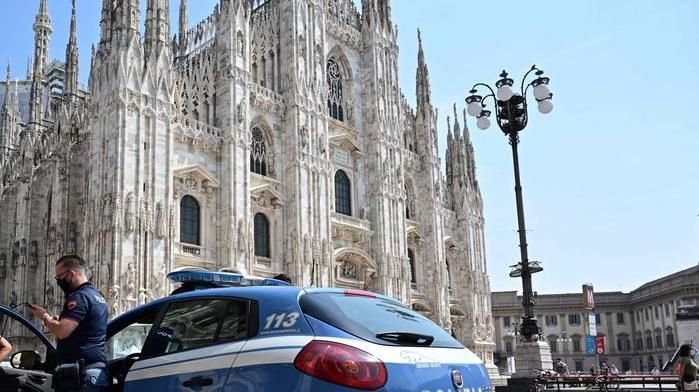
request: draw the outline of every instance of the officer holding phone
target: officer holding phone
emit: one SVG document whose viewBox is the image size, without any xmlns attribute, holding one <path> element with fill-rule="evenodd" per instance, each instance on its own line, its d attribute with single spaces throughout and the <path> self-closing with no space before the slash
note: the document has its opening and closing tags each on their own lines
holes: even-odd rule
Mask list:
<svg viewBox="0 0 699 392">
<path fill-rule="evenodd" d="M 80 391 L 87 392 L 96 392 L 104 390 L 111 384 L 106 367 L 105 343 L 108 318 L 108 307 L 104 298 L 87 279 L 85 261 L 77 255 L 67 255 L 60 258 L 55 264 L 56 282 L 65 294 L 65 301 L 62 311 L 58 317 L 49 315 L 46 310 L 37 305 L 28 305 L 29 310 L 35 318 L 41 320 L 44 325 L 57 339 L 57 359 L 58 365 L 81 362 L 83 366 L 81 370 L 82 382 Z"/>
</svg>

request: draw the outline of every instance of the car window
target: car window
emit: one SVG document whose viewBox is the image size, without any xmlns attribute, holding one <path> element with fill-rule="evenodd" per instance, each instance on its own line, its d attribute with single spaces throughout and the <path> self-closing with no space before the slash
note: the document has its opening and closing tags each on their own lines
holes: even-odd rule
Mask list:
<svg viewBox="0 0 699 392">
<path fill-rule="evenodd" d="M 106 356 L 109 361 L 123 358 L 131 354 L 140 353 L 142 350 L 147 337 L 150 330 L 157 317 L 159 309 L 155 308 L 147 312 L 136 320 L 111 336 L 107 341 L 105 347 Z"/>
<path fill-rule="evenodd" d="M 409 309 L 398 303 L 380 298 L 325 292 L 327 293 L 309 293 L 302 296 L 299 302 L 304 313 L 362 339 L 378 344 L 389 345 L 427 345 L 434 347 L 463 348 L 463 346 L 440 327 L 425 317 Z M 434 339 L 428 344 L 421 344 L 420 336 L 428 337 Z"/>
<path fill-rule="evenodd" d="M 159 355 L 177 352 L 223 342 L 247 338 L 247 328 L 248 302 L 242 300 L 198 299 L 193 300 L 173 302 L 168 307 L 158 327 L 150 337 L 147 346 L 147 355 Z"/>
<path fill-rule="evenodd" d="M 0 358 L 0 362 L 4 362 L 9 366 L 9 358 L 15 353 L 20 351 L 31 350 L 37 351 L 41 356 L 42 361 L 47 359 L 47 347 L 38 337 L 33 331 L 17 320 L 4 314 L 0 314 L 0 336 L 3 336 L 12 346 L 11 354 L 6 358 Z M 36 327 L 41 331 L 42 326 Z M 25 319 L 31 320 L 25 316 Z"/>
</svg>

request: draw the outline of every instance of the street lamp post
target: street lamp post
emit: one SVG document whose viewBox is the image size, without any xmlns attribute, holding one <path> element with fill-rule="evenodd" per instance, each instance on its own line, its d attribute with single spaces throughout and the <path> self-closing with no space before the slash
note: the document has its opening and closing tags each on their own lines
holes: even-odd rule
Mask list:
<svg viewBox="0 0 699 392">
<path fill-rule="evenodd" d="M 568 348 L 569 344 L 572 340 L 573 339 L 567 337 L 567 333 L 563 332 L 562 331 L 561 337 L 556 339 L 557 344 L 559 342 L 562 349 L 559 348 L 559 352 L 562 353 L 563 358 L 566 362 L 568 359 L 568 355 L 569 351 Z"/>
<path fill-rule="evenodd" d="M 546 114 L 553 110 L 552 95 L 548 87 L 549 77 L 542 76 L 544 72 L 533 65 L 522 79 L 519 93 L 514 92 L 512 88 L 514 80 L 508 77 L 508 73 L 504 70 L 500 75 L 500 79 L 495 83 L 496 91 L 485 83 L 478 83 L 468 92 L 472 95 L 466 98 L 468 114 L 477 118 L 477 125 L 479 129 L 484 130 L 490 126 L 490 119 L 491 111 L 486 109 L 485 100 L 492 98 L 495 104 L 495 114 L 498 125 L 502 132 L 508 137 L 512 150 L 514 172 L 519 241 L 521 260 L 518 264 L 512 266 L 511 277 L 521 277 L 523 288 L 523 301 L 524 313 L 520 327 L 520 333 L 525 341 L 532 341 L 538 339 L 539 331 L 534 312 L 534 304 L 531 274 L 544 270 L 538 262 L 529 260 L 527 250 L 526 232 L 520 176 L 518 151 L 519 133 L 525 129 L 528 120 L 527 101 L 527 91 L 532 87 L 534 97 L 538 103 L 539 113 Z M 478 94 L 478 87 L 484 88 L 490 93 L 484 96 Z M 528 83 L 527 80 L 533 71 L 536 77 Z"/>
</svg>

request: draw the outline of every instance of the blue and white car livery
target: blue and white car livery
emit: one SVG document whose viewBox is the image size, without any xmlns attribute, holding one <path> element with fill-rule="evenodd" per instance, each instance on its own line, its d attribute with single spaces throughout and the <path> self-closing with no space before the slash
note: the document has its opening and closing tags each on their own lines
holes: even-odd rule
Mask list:
<svg viewBox="0 0 699 392">
<path fill-rule="evenodd" d="M 326 288 L 298 288 L 270 279 L 247 279 L 236 274 L 198 271 L 182 271 L 169 274 L 168 278 L 189 287 L 175 294 L 138 307 L 114 319 L 109 325 L 107 347 L 110 370 L 116 381 L 115 389 L 126 391 L 316 391 L 348 391 L 491 392 L 491 384 L 483 362 L 433 322 L 391 298 L 363 291 Z"/>
</svg>

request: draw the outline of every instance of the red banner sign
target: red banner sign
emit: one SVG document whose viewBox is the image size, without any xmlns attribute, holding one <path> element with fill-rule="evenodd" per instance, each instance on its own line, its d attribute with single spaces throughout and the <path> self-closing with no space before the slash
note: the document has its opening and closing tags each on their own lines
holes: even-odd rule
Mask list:
<svg viewBox="0 0 699 392">
<path fill-rule="evenodd" d="M 586 284 L 584 285 L 583 286 L 583 305 L 585 309 L 592 310 L 595 308 L 594 298 L 593 287 L 594 286 Z"/>
<path fill-rule="evenodd" d="M 596 354 L 601 355 L 605 354 L 605 340 L 604 336 L 599 336 L 595 337 L 595 348 Z"/>
</svg>

